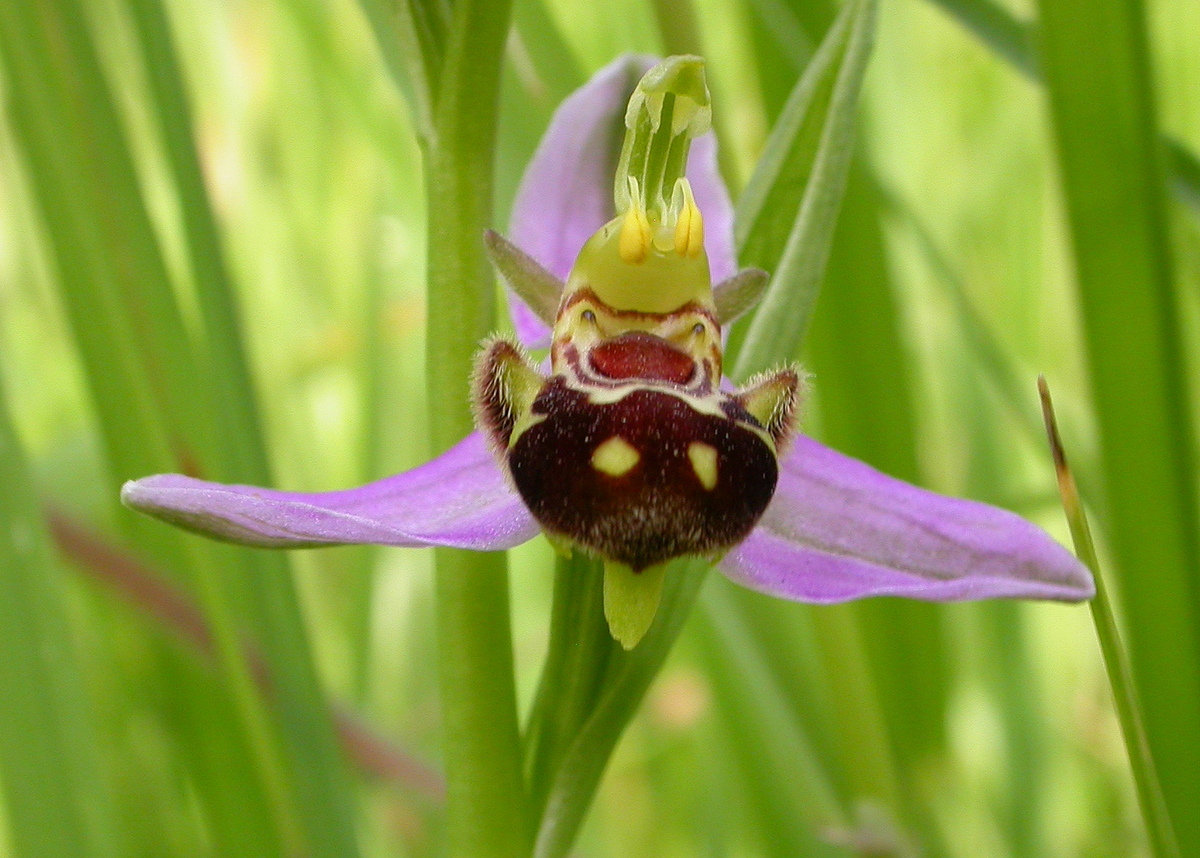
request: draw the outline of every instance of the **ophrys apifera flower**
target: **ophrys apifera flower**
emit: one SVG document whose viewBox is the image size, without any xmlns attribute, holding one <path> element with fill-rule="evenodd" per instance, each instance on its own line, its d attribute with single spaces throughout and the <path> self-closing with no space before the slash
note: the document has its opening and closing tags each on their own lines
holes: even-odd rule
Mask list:
<svg viewBox="0 0 1200 858">
<path fill-rule="evenodd" d="M 677 556 L 703 555 L 735 582 L 786 599 L 827 603 L 883 594 L 941 601 L 996 597 L 1078 600 L 1092 596 L 1092 581 L 1084 566 L 1042 530 L 1009 512 L 979 503 L 943 497 L 889 477 L 794 432 L 805 383 L 801 371 L 787 366 L 734 388 L 722 376 L 722 329 L 751 306 L 767 279 L 763 272 L 736 272 L 729 200 L 717 175 L 702 68 L 695 59 L 675 58 L 649 71 L 628 104 L 625 139 L 614 179 L 610 140 L 639 60 L 619 60 L 563 103 L 527 172 L 513 217 L 511 243 L 492 233 L 486 238 L 494 261 L 515 293 L 513 316 L 520 343 L 496 337 L 483 345 L 472 386 L 480 430 L 423 467 L 357 488 L 330 493 L 293 493 L 162 474 L 126 484 L 122 498 L 136 509 L 217 538 L 264 547 L 305 547 L 352 543 L 504 550 L 543 531 L 561 551 L 582 550 L 605 560 L 605 609 L 614 635 L 625 647 L 634 647 L 653 619 L 666 563 Z M 523 350 L 550 345 L 549 371 L 539 371 Z"/>
</svg>

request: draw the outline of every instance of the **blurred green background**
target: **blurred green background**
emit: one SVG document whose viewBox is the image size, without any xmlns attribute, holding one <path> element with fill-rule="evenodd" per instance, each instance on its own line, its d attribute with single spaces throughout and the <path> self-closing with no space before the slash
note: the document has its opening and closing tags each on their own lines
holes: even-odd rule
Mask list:
<svg viewBox="0 0 1200 858">
<path fill-rule="evenodd" d="M 181 447 L 229 464 L 255 457 L 243 425 L 257 425 L 276 486 L 299 490 L 337 489 L 413 467 L 430 458 L 425 419 L 425 194 L 413 119 L 355 0 L 164 1 L 96 0 L 31 3 L 95 46 L 98 70 L 38 55 L 14 8 L 0 16 L 6 113 L 0 117 L 0 376 L 15 439 L 0 431 L 6 513 L 4 568 L 0 751 L 18 762 L 0 774 L 0 855 L 204 856 L 340 853 L 294 847 L 326 823 L 280 811 L 281 785 L 315 770 L 313 808 L 348 823 L 362 855 L 444 855 L 431 551 L 343 548 L 290 554 L 316 677 L 327 696 L 389 746 L 344 769 L 328 749 L 262 764 L 275 730 L 304 748 L 305 716 L 254 719 L 253 678 L 217 631 L 220 673 L 162 612 L 178 606 L 146 581 L 165 583 L 260 638 L 269 657 L 296 631 L 232 576 L 213 593 L 186 566 L 283 577 L 282 561 L 207 547 L 117 509 L 116 486 L 153 470 L 177 470 Z M 1034 379 L 1045 372 L 1131 641 L 1150 733 L 1185 855 L 1199 854 L 1200 776 L 1185 767 L 1200 750 L 1196 472 L 1191 469 L 1200 315 L 1200 186 L 1179 159 L 1162 156 L 1149 228 L 1162 257 L 1157 327 L 1142 328 L 1134 274 L 1107 288 L 1075 260 L 1082 247 L 1125 249 L 1138 241 L 1140 199 L 1092 220 L 1079 195 L 1113 173 L 1070 142 L 1115 139 L 1106 114 L 1072 113 L 1090 66 L 1114 76 L 1094 102 L 1138 88 L 1104 52 L 1105 36 L 1145 23 L 1156 98 L 1150 119 L 1186 150 L 1200 153 L 1200 5 L 1186 0 L 1097 4 L 1128 11 L 1116 24 L 1096 12 L 1099 35 L 1047 16 L 1043 67 L 1056 97 L 1009 60 L 1030 57 L 1032 5 L 887 0 L 881 4 L 847 197 L 803 361 L 816 375 L 805 431 L 905 479 L 1014 509 L 1068 541 L 1040 422 Z M 774 603 L 712 576 L 680 640 L 614 755 L 574 854 L 582 856 L 1144 856 L 1150 851 L 1089 608 L 1010 602 L 937 606 L 889 601 L 823 608 Z M 795 0 L 517 1 L 504 67 L 495 223 L 502 230 L 521 173 L 558 100 L 620 52 L 701 51 L 707 58 L 724 169 L 735 196 L 747 181 L 778 111 L 832 17 L 832 5 Z M 66 114 L 60 151 L 32 133 L 41 96 L 17 69 L 26 61 L 91 109 L 87 75 L 106 82 L 135 172 L 126 188 L 55 184 L 55 163 L 73 144 Z M 548 637 L 554 554 L 541 537 L 510 553 L 513 637 L 521 711 L 529 708 Z M 199 262 L 218 242 L 242 318 L 246 359 L 262 413 L 244 408 L 235 387 L 191 387 L 228 348 L 211 305 L 216 275 Z M 190 129 L 165 106 L 155 36 L 171 38 L 191 111 Z M 204 236 L 173 132 L 192 138 L 220 236 Z M 135 218 L 122 200 L 132 189 L 148 211 L 147 233 L 106 251 L 103 238 Z M 1175 449 L 1147 435 L 1130 464 L 1118 462 L 1122 426 L 1153 426 L 1159 418 Z M 88 294 L 88 271 L 142 276 L 159 263 L 165 279 Z M 1142 403 L 1128 392 L 1157 390 L 1158 378 L 1140 368 L 1167 340 L 1161 398 Z M 1161 578 L 1140 578 L 1130 558 L 1141 551 Z M 43 751 L 29 737 L 44 728 L 60 744 Z M 1122 164 L 1135 191 L 1143 161 Z M 1161 519 L 1178 521 L 1171 534 L 1145 528 Z"/>
</svg>

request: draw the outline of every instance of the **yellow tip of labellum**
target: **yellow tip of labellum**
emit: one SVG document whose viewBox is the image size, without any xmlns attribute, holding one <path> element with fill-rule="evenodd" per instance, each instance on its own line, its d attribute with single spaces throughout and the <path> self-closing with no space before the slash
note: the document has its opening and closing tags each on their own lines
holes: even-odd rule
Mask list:
<svg viewBox="0 0 1200 858">
<path fill-rule="evenodd" d="M 639 572 L 622 563 L 604 560 L 604 610 L 611 634 L 625 650 L 632 650 L 644 636 L 654 620 L 661 597 L 666 566 L 662 564 L 649 567 Z"/>
</svg>

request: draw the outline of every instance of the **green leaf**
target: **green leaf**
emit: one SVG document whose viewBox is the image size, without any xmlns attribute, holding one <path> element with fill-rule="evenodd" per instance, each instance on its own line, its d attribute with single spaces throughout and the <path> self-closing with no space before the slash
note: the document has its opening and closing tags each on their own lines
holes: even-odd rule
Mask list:
<svg viewBox="0 0 1200 858">
<path fill-rule="evenodd" d="M 618 647 L 609 630 L 604 615 L 603 565 L 580 552 L 574 552 L 571 558 L 557 558 L 549 646 L 524 738 L 531 816 L 539 821 L 547 802 L 549 792 L 566 754 L 600 697 L 609 662 Z"/>
<path fill-rule="evenodd" d="M 716 694 L 716 704 L 730 734 L 730 742 L 757 805 L 762 839 L 768 855 L 839 855 L 826 841 L 829 830 L 847 831 L 847 816 L 832 783 L 810 740 L 793 701 L 788 698 L 750 626 L 754 620 L 745 616 L 740 606 L 746 601 L 727 582 L 713 581 L 702 599 L 701 640 Z"/>
<path fill-rule="evenodd" d="M 1031 79 L 1041 82 L 1042 75 L 1041 64 L 1037 51 L 1036 25 L 1023 22 L 992 0 L 929 0 L 944 9 L 999 56 Z M 1162 139 L 1168 153 L 1167 168 L 1171 188 L 1179 200 L 1200 216 L 1200 160 L 1179 140 L 1164 134 Z"/>
<path fill-rule="evenodd" d="M 852 150 L 858 97 L 872 42 L 876 8 L 874 0 L 848 1 L 795 87 L 767 143 L 763 156 L 738 204 L 734 231 L 742 262 L 772 272 L 772 280 L 736 354 L 732 376 L 740 380 L 795 352 L 806 332 L 827 259 Z"/>
<path fill-rule="evenodd" d="M 449 4 L 440 0 L 358 0 L 373 32 L 385 66 L 409 105 L 415 126 L 421 139 L 428 144 L 434 138 L 434 115 L 445 51 L 450 14 Z"/>
<path fill-rule="evenodd" d="M 1128 639 L 1150 745 L 1180 844 L 1200 844 L 1200 713 L 1200 609 L 1195 576 L 1200 563 L 1192 402 L 1195 391 L 1189 388 L 1170 237 L 1161 136 L 1158 131 L 1146 32 L 1140 4 L 1116 0 L 1042 0 L 1040 4 L 1043 66 L 1069 224 L 1095 407 L 1102 434 L 1102 467 L 1107 489 L 1109 533 L 1117 561 L 1128 625 Z"/>
<path fill-rule="evenodd" d="M 225 264 L 224 252 L 195 149 L 191 112 L 175 52 L 168 20 L 159 0 L 139 0 L 130 4 L 160 131 L 182 213 L 186 245 L 205 335 L 206 379 L 213 389 L 211 400 L 222 404 L 220 416 L 214 408 L 205 418 L 213 425 L 212 471 L 217 479 L 264 485 L 271 483 L 258 406 L 246 359 L 239 310 Z M 314 667 L 286 557 L 278 553 L 236 551 L 233 560 L 244 569 L 240 589 L 248 590 L 253 624 L 275 678 L 274 695 L 290 771 L 304 773 L 291 779 L 298 819 L 314 854 L 339 855 L 355 853 L 348 785 Z M 225 641 L 227 659 L 241 659 L 236 630 L 213 612 L 223 612 L 219 590 L 207 600 L 208 612 Z M 253 695 L 245 674 L 236 680 L 245 696 Z"/>
<path fill-rule="evenodd" d="M 1038 383 L 1046 432 L 1051 449 L 1061 500 L 1077 555 L 1093 573 L 1097 593 L 1091 604 L 1093 620 L 1112 688 L 1116 710 L 1138 793 L 1139 802 L 1154 855 L 1164 858 L 1176 858 L 1180 853 L 1147 738 L 1133 673 L 1094 545 L 1089 524 L 1062 441 L 1048 385 L 1044 377 L 1039 377 Z"/>
<path fill-rule="evenodd" d="M 101 766 L 92 714 L 94 707 L 85 690 L 70 637 L 63 633 L 69 628 L 63 573 L 51 560 L 25 462 L 9 419 L 4 394 L 0 389 L 0 545 L 0 737 L 0 781 L 9 837 L 15 854 L 28 858 L 57 858 L 64 855 L 112 858 L 124 853 L 118 842 L 112 800 Z"/>
<path fill-rule="evenodd" d="M 1040 74 L 1039 66 L 1032 26 L 1022 21 L 1006 9 L 989 0 L 930 0 L 955 18 L 996 53 L 1024 74 L 1036 80 Z"/>
<path fill-rule="evenodd" d="M 25 160 L 52 259 L 108 447 L 115 503 L 117 482 L 163 469 L 265 475 L 262 457 L 256 472 L 238 452 L 253 452 L 257 431 L 244 370 L 239 384 L 229 363 L 240 360 L 236 333 L 219 314 L 232 312 L 214 246 L 215 236 L 190 142 L 190 124 L 161 7 L 149 2 L 134 8 L 139 46 L 149 67 L 154 108 L 183 201 L 202 314 L 216 344 L 212 365 L 202 370 L 182 321 L 156 235 L 145 208 L 130 150 L 82 9 L 72 0 L 0 8 L 0 45 L 9 75 L 15 135 Z M 238 715 L 233 726 L 258 771 L 241 788 L 267 791 L 275 825 L 284 840 L 301 830 L 313 855 L 354 854 L 346 787 L 338 781 L 339 763 L 328 718 L 315 679 L 294 596 L 281 557 L 247 565 L 248 553 L 204 545 L 145 522 L 130 522 L 130 531 L 172 568 L 191 575 L 213 627 L 224 675 Z M 234 605 L 246 606 L 272 665 L 281 735 L 276 733 L 253 686 L 237 639 Z"/>
</svg>

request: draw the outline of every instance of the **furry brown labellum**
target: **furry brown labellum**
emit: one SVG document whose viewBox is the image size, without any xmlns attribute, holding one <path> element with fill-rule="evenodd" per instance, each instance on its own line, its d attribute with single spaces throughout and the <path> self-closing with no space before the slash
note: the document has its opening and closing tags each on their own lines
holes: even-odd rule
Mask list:
<svg viewBox="0 0 1200 858">
<path fill-rule="evenodd" d="M 799 379 L 794 369 L 784 369 L 739 393 L 725 393 L 705 375 L 703 364 L 662 338 L 641 331 L 598 341 L 587 353 L 568 343 L 565 370 L 543 379 L 510 341 L 494 340 L 481 356 L 475 389 L 481 423 L 526 505 L 552 538 L 630 567 L 635 573 L 684 555 L 719 556 L 750 534 L 772 497 L 778 476 L 777 456 L 790 431 Z"/>
<path fill-rule="evenodd" d="M 778 477 L 778 458 L 791 435 L 802 379 L 794 368 L 781 369 L 733 393 L 721 389 L 720 319 L 709 289 L 669 313 L 619 309 L 600 298 L 593 281 L 571 275 L 556 313 L 549 377 L 541 375 L 517 345 L 501 337 L 486 343 L 477 363 L 473 392 L 478 422 L 528 508 L 560 550 L 580 549 L 606 560 L 606 608 L 614 634 L 627 648 L 636 643 L 652 620 L 665 562 L 686 555 L 717 558 L 750 534 L 772 498 Z M 608 604 L 641 597 L 615 593 L 620 585 L 635 593 L 653 589 L 634 621 L 622 622 L 628 613 Z"/>
<path fill-rule="evenodd" d="M 501 338 L 486 344 L 477 362 L 473 393 L 478 422 L 528 509 L 560 550 L 581 549 L 605 560 L 605 611 L 613 636 L 629 649 L 646 633 L 656 613 L 666 562 L 684 556 L 719 557 L 749 535 L 772 499 L 778 477 L 778 458 L 791 433 L 801 385 L 800 373 L 788 367 L 732 393 L 722 389 L 721 326 L 753 305 L 767 280 L 762 272 L 746 271 L 713 288 L 705 246 L 705 225 L 684 172 L 690 139 L 708 130 L 711 112 L 701 59 L 674 56 L 648 72 L 630 99 L 614 190 L 616 216 L 583 246 L 565 285 L 495 233 L 487 235 L 487 247 L 498 270 L 532 310 L 553 327 L 549 377 L 539 374 L 516 345 Z"/>
</svg>

